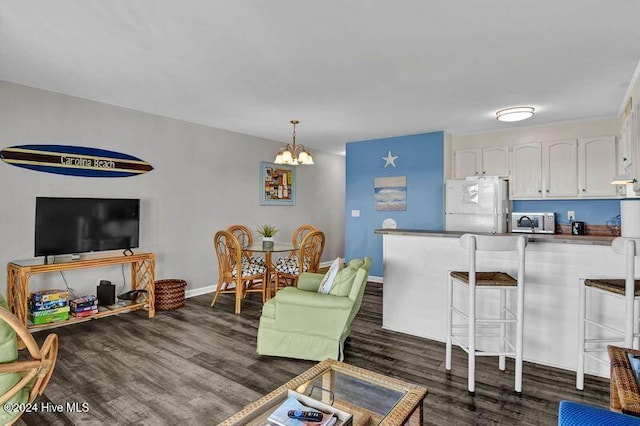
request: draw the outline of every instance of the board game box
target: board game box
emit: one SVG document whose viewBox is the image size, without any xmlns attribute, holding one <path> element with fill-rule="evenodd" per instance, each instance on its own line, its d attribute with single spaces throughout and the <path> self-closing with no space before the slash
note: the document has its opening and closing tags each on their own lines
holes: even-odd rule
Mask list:
<svg viewBox="0 0 640 426">
<path fill-rule="evenodd" d="M 68 300 L 68 291 L 64 290 L 56 289 L 49 289 L 35 292 L 30 294 L 30 299 L 35 302 L 43 302 L 52 301 L 60 299 Z"/>
</svg>

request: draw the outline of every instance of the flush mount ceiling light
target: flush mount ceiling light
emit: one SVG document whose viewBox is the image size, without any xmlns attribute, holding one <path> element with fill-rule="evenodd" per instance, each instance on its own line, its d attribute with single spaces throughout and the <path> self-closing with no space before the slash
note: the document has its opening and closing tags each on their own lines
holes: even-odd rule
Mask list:
<svg viewBox="0 0 640 426">
<path fill-rule="evenodd" d="M 299 124 L 299 120 L 292 120 L 290 121 L 293 126 L 292 143 L 282 147 L 276 156 L 274 163 L 278 164 L 299 165 L 297 164 L 308 165 L 313 165 L 314 163 L 313 159 L 309 151 L 301 144 L 296 145 L 296 133 L 295 129 L 297 124 Z"/>
<path fill-rule="evenodd" d="M 496 112 L 496 119 L 499 121 L 508 122 L 512 122 L 521 121 L 533 117 L 535 110 L 533 107 L 525 106 L 515 107 L 507 108 L 500 110 Z"/>
</svg>

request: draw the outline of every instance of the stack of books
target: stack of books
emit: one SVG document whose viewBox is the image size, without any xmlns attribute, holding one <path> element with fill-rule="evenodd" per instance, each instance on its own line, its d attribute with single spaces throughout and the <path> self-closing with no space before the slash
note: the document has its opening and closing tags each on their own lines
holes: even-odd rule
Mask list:
<svg viewBox="0 0 640 426">
<path fill-rule="evenodd" d="M 68 293 L 66 290 L 51 289 L 31 293 L 28 302 L 28 318 L 31 323 L 35 325 L 67 320 L 69 316 Z"/>
<path fill-rule="evenodd" d="M 90 295 L 75 299 L 70 302 L 71 315 L 78 318 L 86 317 L 94 315 L 98 312 L 98 301 L 97 297 L 93 295 Z"/>
</svg>

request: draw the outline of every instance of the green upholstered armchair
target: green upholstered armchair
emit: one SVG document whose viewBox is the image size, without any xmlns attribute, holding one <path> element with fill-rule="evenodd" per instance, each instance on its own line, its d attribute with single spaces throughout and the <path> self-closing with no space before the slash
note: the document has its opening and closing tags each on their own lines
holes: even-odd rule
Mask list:
<svg viewBox="0 0 640 426">
<path fill-rule="evenodd" d="M 262 355 L 269 355 L 320 361 L 329 358 L 343 360 L 344 341 L 349 336 L 351 323 L 360 308 L 371 264 L 371 258 L 353 259 L 337 274 L 329 295 L 316 292 L 324 275 L 315 273 L 302 273 L 299 278 L 297 287 L 288 287 L 279 291 L 276 296 L 264 304 L 257 337 L 257 352 Z"/>
</svg>

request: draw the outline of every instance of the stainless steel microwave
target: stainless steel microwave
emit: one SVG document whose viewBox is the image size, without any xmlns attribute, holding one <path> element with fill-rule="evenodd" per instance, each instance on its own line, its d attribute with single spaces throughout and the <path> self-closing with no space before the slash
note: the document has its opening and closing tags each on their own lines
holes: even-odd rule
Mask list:
<svg viewBox="0 0 640 426">
<path fill-rule="evenodd" d="M 555 213 L 551 212 L 512 212 L 512 220 L 511 224 L 512 228 L 512 232 L 525 233 L 555 234 Z"/>
</svg>

